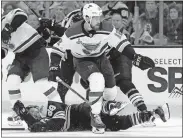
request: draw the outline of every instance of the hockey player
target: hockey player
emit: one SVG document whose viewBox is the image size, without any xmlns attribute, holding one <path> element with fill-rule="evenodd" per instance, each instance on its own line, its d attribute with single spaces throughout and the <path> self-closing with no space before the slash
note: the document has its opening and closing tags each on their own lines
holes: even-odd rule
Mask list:
<svg viewBox="0 0 183 138">
<path fill-rule="evenodd" d="M 116 82 L 117 85 L 121 90 L 128 98 L 137 109 L 138 111 L 143 112 L 147 112 L 147 107 L 142 96 L 136 88 L 132 81 L 132 60 L 134 64 L 134 65 L 138 67 L 142 70 L 149 69 L 147 68 L 152 68 L 155 66 L 153 61 L 152 60 L 142 56 L 143 55 L 136 54 L 134 50 L 124 34 L 123 33 L 123 27 L 124 27 L 122 23 L 121 9 L 119 10 L 115 10 L 111 11 L 112 19 L 113 26 L 115 27 L 116 31 L 121 37 L 122 42 L 120 46 L 115 49 L 110 50 L 110 51 L 108 54 L 112 66 L 115 74 Z M 86 90 L 87 89 L 88 89 L 87 85 L 81 80 L 81 85 L 82 83 Z M 155 124 L 151 122 L 151 123 L 142 124 L 145 125 L 154 126 Z M 120 55 L 119 50 L 124 48 L 126 47 L 122 53 L 125 53 Z M 125 52 L 128 47 L 128 51 L 130 51 L 129 55 L 126 55 Z M 119 49 L 118 51 L 116 50 Z"/>
<path fill-rule="evenodd" d="M 113 28 L 108 28 L 107 24 L 101 24 L 100 18 L 102 14 L 101 8 L 97 5 L 93 3 L 89 3 L 91 4 L 86 4 L 83 8 L 83 16 L 84 20 L 77 23 L 71 27 L 67 29 L 64 35 L 58 43 L 54 45 L 53 49 L 53 53 L 60 54 L 63 59 L 65 57 L 64 52 L 67 50 L 71 50 L 73 57 L 74 68 L 80 75 L 83 79 L 89 81 L 89 86 L 91 91 L 96 94 L 96 99 L 98 98 L 97 102 L 91 106 L 92 110 L 91 111 L 91 118 L 92 116 L 91 123 L 93 132 L 100 131 L 103 133 L 105 126 L 100 119 L 100 115 L 101 107 L 103 99 L 108 101 L 109 100 L 115 100 L 117 92 L 117 89 L 115 85 L 114 73 L 111 65 L 104 52 L 108 47 L 108 42 L 113 35 L 113 31 L 110 35 L 109 33 Z M 101 91 L 104 94 L 101 97 Z"/>
<path fill-rule="evenodd" d="M 25 107 L 23 103 L 21 101 L 17 101 L 14 106 L 14 110 L 21 118 L 23 120 L 26 122 L 28 126 L 28 130 L 31 132 L 40 132 L 61 131 L 76 131 L 91 130 L 91 126 L 90 123 L 91 117 L 89 113 L 91 109 L 90 105 L 86 103 L 77 104 L 69 105 L 69 106 L 63 103 L 56 102 L 52 101 L 49 101 L 44 105 L 40 107 L 35 105 L 33 105 Z M 152 116 L 156 115 L 160 117 L 163 122 L 165 122 L 169 119 L 170 115 L 168 104 L 163 105 L 165 106 L 160 106 L 152 111 L 144 112 L 139 112 L 127 115 L 118 115 L 110 116 L 106 114 L 101 113 L 101 117 L 103 122 L 105 123 L 106 127 L 107 130 L 114 131 L 125 130 L 134 126 L 140 124 L 149 120 Z M 110 101 L 107 106 L 104 106 L 110 108 Z"/>
<path fill-rule="evenodd" d="M 105 51 L 110 51 L 107 56 L 110 56 L 110 61 L 113 67 L 115 74 L 119 74 L 116 77 L 116 81 L 118 86 L 119 86 L 123 93 L 127 95 L 131 102 L 137 107 L 139 111 L 146 111 L 147 109 L 142 96 L 135 87 L 133 83 L 132 82 L 132 73 L 131 75 L 132 67 L 132 60 L 134 64 L 134 65 L 144 70 L 149 68 L 153 68 L 155 66 L 153 61 L 149 58 L 135 53 L 135 52 L 128 40 L 127 40 L 125 35 L 120 32 L 121 28 L 118 24 L 122 25 L 120 21 L 117 21 L 120 23 L 116 24 L 115 22 L 118 22 L 114 20 L 114 24 L 116 31 L 117 37 L 118 35 L 120 39 L 118 39 L 119 45 L 112 49 L 108 49 Z M 55 80 L 55 76 L 60 76 L 60 78 L 70 85 L 72 84 L 72 80 L 75 72 L 74 67 L 73 69 L 72 55 L 69 50 L 68 52 L 67 50 L 67 60 L 66 58 L 64 62 L 61 62 L 61 71 L 59 71 L 59 66 L 57 66 L 60 62 L 59 58 L 56 59 L 57 54 L 52 53 L 51 55 L 52 59 L 54 58 L 55 60 L 51 60 L 57 62 L 51 63 L 50 74 L 50 80 Z M 63 102 L 65 102 L 65 97 L 66 93 L 68 90 L 66 87 L 59 83 L 58 86 L 58 91 L 60 95 Z M 86 83 L 81 78 L 81 83 L 87 90 L 88 86 L 89 85 L 85 85 Z M 120 11 L 119 15 L 121 19 L 121 12 L 122 11 L 118 10 L 116 11 Z M 53 69 L 52 71 L 52 65 L 53 66 L 54 71 Z"/>
<path fill-rule="evenodd" d="M 20 84 L 24 79 L 27 74 L 27 72 L 31 72 L 33 77 L 33 81 L 35 82 L 35 89 L 36 87 L 38 92 L 42 92 L 45 95 L 50 99 L 54 98 L 57 94 L 57 92 L 55 88 L 51 82 L 48 82 L 48 78 L 47 80 L 49 69 L 49 57 L 45 47 L 45 40 L 38 34 L 36 30 L 26 23 L 27 18 L 27 14 L 22 10 L 18 8 L 13 10 L 3 17 L 2 18 L 2 28 L 1 32 L 2 44 L 2 57 L 3 59 L 6 55 L 8 51 L 12 52 L 16 55 L 11 66 L 8 72 L 7 82 L 8 86 L 9 97 L 11 102 L 11 106 L 13 107 L 14 103 L 21 98 Z M 12 116 L 8 118 L 10 125 L 21 125 L 21 122 L 19 122 L 17 117 L 15 113 Z"/>
</svg>

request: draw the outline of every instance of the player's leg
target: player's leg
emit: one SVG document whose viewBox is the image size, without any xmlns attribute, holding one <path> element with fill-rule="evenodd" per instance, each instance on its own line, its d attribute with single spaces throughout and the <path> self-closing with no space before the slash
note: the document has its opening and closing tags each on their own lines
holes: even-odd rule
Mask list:
<svg viewBox="0 0 183 138">
<path fill-rule="evenodd" d="M 111 63 L 113 67 L 115 73 L 116 81 L 117 85 L 121 90 L 129 99 L 136 108 L 140 111 L 145 111 L 147 110 L 147 106 L 146 106 L 143 98 L 139 91 L 136 88 L 132 81 L 132 61 L 127 58 L 126 56 L 122 55 L 120 55 L 122 56 L 116 59 L 111 61 Z"/>
<path fill-rule="evenodd" d="M 116 98 L 117 94 L 117 90 L 114 74 L 114 72 L 109 60 L 108 60 L 106 56 L 103 56 L 101 59 L 100 63 L 100 67 L 101 71 L 104 76 L 105 82 L 105 87 L 103 95 L 103 105 L 107 104 L 109 100 L 110 102 L 111 100 L 111 106 L 113 103 L 113 107 L 112 105 L 109 112 L 108 113 L 106 109 L 106 114 L 114 115 L 115 114 L 121 110 L 122 108 L 122 103 L 120 102 L 113 102 Z"/>
<path fill-rule="evenodd" d="M 115 100 L 115 99 L 117 95 L 117 89 L 115 80 L 114 76 L 114 72 L 109 60 L 108 60 L 106 56 L 102 56 L 100 62 L 100 69 L 102 74 L 103 74 L 105 81 L 105 87 L 103 95 L 104 100 L 109 101 L 111 101 Z"/>
<path fill-rule="evenodd" d="M 95 93 L 95 94 L 92 101 L 98 99 L 99 100 L 92 105 L 91 106 L 91 123 L 92 129 L 94 133 L 103 133 L 104 131 L 105 126 L 101 120 L 100 118 L 100 114 L 102 106 L 102 102 L 103 100 L 101 94 L 103 93 L 105 85 L 105 81 L 103 76 L 99 71 L 99 70 L 97 66 L 94 62 L 95 61 L 89 61 L 85 59 L 79 59 L 73 58 L 73 62 L 74 62 L 75 69 L 78 73 L 85 81 L 88 80 L 89 82 L 89 87 L 91 91 L 91 92 Z M 98 98 L 99 96 L 100 98 Z"/>
<path fill-rule="evenodd" d="M 117 86 L 119 86 L 121 90 L 129 99 L 136 108 L 137 106 L 137 110 L 141 112 L 147 112 L 147 107 L 144 100 L 143 96 L 140 93 L 136 88 L 133 82 L 132 81 L 132 61 L 127 58 L 126 56 L 122 55 L 120 57 L 114 61 L 113 66 L 114 72 L 115 70 L 116 78 Z M 142 126 L 155 126 L 155 123 L 151 122 L 156 118 L 151 118 L 153 119 L 149 122 L 147 122 Z"/>
<path fill-rule="evenodd" d="M 155 109 L 153 111 L 139 112 L 127 115 L 118 115 L 110 116 L 106 114 L 102 114 L 102 120 L 105 124 L 107 129 L 111 129 L 109 130 L 113 131 L 125 130 L 136 125 L 143 124 L 145 122 L 147 122 L 156 115 L 160 117 L 160 118 L 163 122 L 167 122 L 167 121 L 170 117 L 170 113 L 168 104 L 166 103 L 165 105 L 161 106 L 159 106 Z"/>
<path fill-rule="evenodd" d="M 8 90 L 9 94 L 10 104 L 11 102 L 11 107 L 12 109 L 14 105 L 17 100 L 21 100 L 22 96 L 21 95 L 20 85 L 21 83 L 24 79 L 27 74 L 30 70 L 29 67 L 24 64 L 22 60 L 26 60 L 25 59 L 18 55 L 15 55 L 15 58 L 8 72 L 7 81 Z M 8 118 L 9 124 L 10 125 L 22 125 L 22 123 L 16 114 L 15 114 L 13 110 Z"/>
<path fill-rule="evenodd" d="M 74 131 L 77 130 L 83 131 L 84 130 L 91 130 L 91 119 L 90 115 L 91 107 L 89 104 L 84 102 L 84 103 L 79 104 L 75 104 L 71 105 L 70 114 L 70 129 Z"/>
<path fill-rule="evenodd" d="M 59 77 L 66 83 L 67 83 L 70 87 L 73 82 L 73 77 L 75 72 L 73 64 L 73 57 L 70 51 L 68 51 L 67 54 L 67 60 L 65 61 L 61 61 L 61 68 Z M 69 89 L 62 84 L 63 83 L 58 83 L 58 87 L 57 90 L 60 96 L 63 103 L 65 103 L 65 97 L 68 90 Z"/>
<path fill-rule="evenodd" d="M 122 108 L 123 106 L 121 102 L 112 102 L 115 100 L 117 93 L 117 89 L 115 83 L 114 73 L 111 65 L 109 61 L 106 57 L 107 56 L 101 56 L 101 58 L 97 60 L 97 64 L 98 68 L 100 68 L 102 74 L 103 74 L 105 81 L 105 88 L 103 94 L 103 105 L 107 104 L 109 100 L 110 102 L 111 100 L 111 105 L 114 105 L 112 106 L 111 106 L 110 110 L 106 110 L 106 114 L 115 114 L 119 112 Z M 89 82 L 82 79 L 81 78 L 80 82 L 83 87 L 87 90 L 87 99 L 89 99 L 93 98 L 96 94 L 95 92 L 91 91 L 88 87 Z M 100 95 L 98 92 L 97 94 Z M 101 94 L 102 96 L 102 91 Z M 104 109 L 103 111 L 105 111 Z"/>
<path fill-rule="evenodd" d="M 29 65 L 32 75 L 34 83 L 35 81 L 35 86 L 37 89 L 37 91 L 42 93 L 50 100 L 54 100 L 61 101 L 57 91 L 56 89 L 57 87 L 57 83 L 48 81 L 49 65 L 49 57 L 45 47 L 41 47 L 43 48 L 37 49 L 35 50 L 35 54 L 29 57 L 29 62 L 27 62 L 27 65 Z"/>
</svg>

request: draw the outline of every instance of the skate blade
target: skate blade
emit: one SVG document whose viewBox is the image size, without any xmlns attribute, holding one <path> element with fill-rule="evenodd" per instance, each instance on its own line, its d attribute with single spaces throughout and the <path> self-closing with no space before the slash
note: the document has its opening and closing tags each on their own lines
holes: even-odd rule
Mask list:
<svg viewBox="0 0 183 138">
<path fill-rule="evenodd" d="M 104 128 L 100 128 L 92 127 L 92 132 L 95 134 L 104 134 L 105 130 Z"/>
<path fill-rule="evenodd" d="M 144 127 L 155 127 L 157 125 L 153 122 L 146 122 L 141 125 Z"/>
<path fill-rule="evenodd" d="M 14 121 L 8 121 L 8 125 L 11 126 L 23 126 L 23 123 L 22 122 Z"/>
<path fill-rule="evenodd" d="M 170 119 L 170 111 L 168 103 L 164 103 L 166 104 L 162 105 L 162 108 L 164 112 L 165 116 L 165 120 L 162 121 L 164 122 L 168 122 L 166 121 Z"/>
</svg>

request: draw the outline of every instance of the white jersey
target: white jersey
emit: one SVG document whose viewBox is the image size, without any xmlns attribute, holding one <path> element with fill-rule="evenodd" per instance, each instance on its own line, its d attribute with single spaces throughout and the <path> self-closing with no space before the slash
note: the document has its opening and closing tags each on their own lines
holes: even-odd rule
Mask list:
<svg viewBox="0 0 183 138">
<path fill-rule="evenodd" d="M 8 49 L 8 51 L 11 51 L 15 53 L 19 53 L 22 52 L 32 45 L 35 42 L 42 37 L 37 33 L 37 31 L 28 24 L 24 22 L 25 23 L 22 23 L 20 27 L 17 28 L 17 30 L 11 33 L 11 38 L 8 44 L 6 44 L 2 43 L 2 47 L 4 47 L 4 49 Z M 20 15 L 25 17 L 25 16 L 27 17 L 26 13 L 25 13 L 20 9 L 15 9 L 10 12 L 5 16 L 2 19 L 2 30 L 8 22 L 10 25 L 13 20 L 15 16 Z"/>
<path fill-rule="evenodd" d="M 71 50 L 72 55 L 77 58 L 92 57 L 97 57 L 103 54 L 107 51 L 114 47 L 118 49 L 118 51 L 122 52 L 124 48 L 125 47 L 130 44 L 126 38 L 125 35 L 121 35 L 117 33 L 115 29 L 113 29 L 112 25 L 107 23 L 108 22 L 102 22 L 99 30 L 97 31 L 93 34 L 88 34 L 84 29 L 84 23 L 85 22 L 81 21 L 68 28 L 67 30 L 63 36 L 53 47 L 53 48 L 52 52 L 55 53 L 60 54 L 58 55 L 63 56 L 65 51 L 67 50 Z"/>
</svg>

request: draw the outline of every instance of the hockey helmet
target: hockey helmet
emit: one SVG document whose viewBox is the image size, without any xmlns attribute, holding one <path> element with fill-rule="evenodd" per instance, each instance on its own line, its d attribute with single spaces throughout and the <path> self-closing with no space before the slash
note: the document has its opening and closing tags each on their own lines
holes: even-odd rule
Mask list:
<svg viewBox="0 0 183 138">
<path fill-rule="evenodd" d="M 102 16 L 102 10 L 97 4 L 93 3 L 91 3 L 84 5 L 84 6 L 82 11 L 84 20 L 86 21 L 86 18 L 89 18 L 90 20 L 89 25 L 91 23 L 92 17 L 97 16 Z"/>
</svg>

